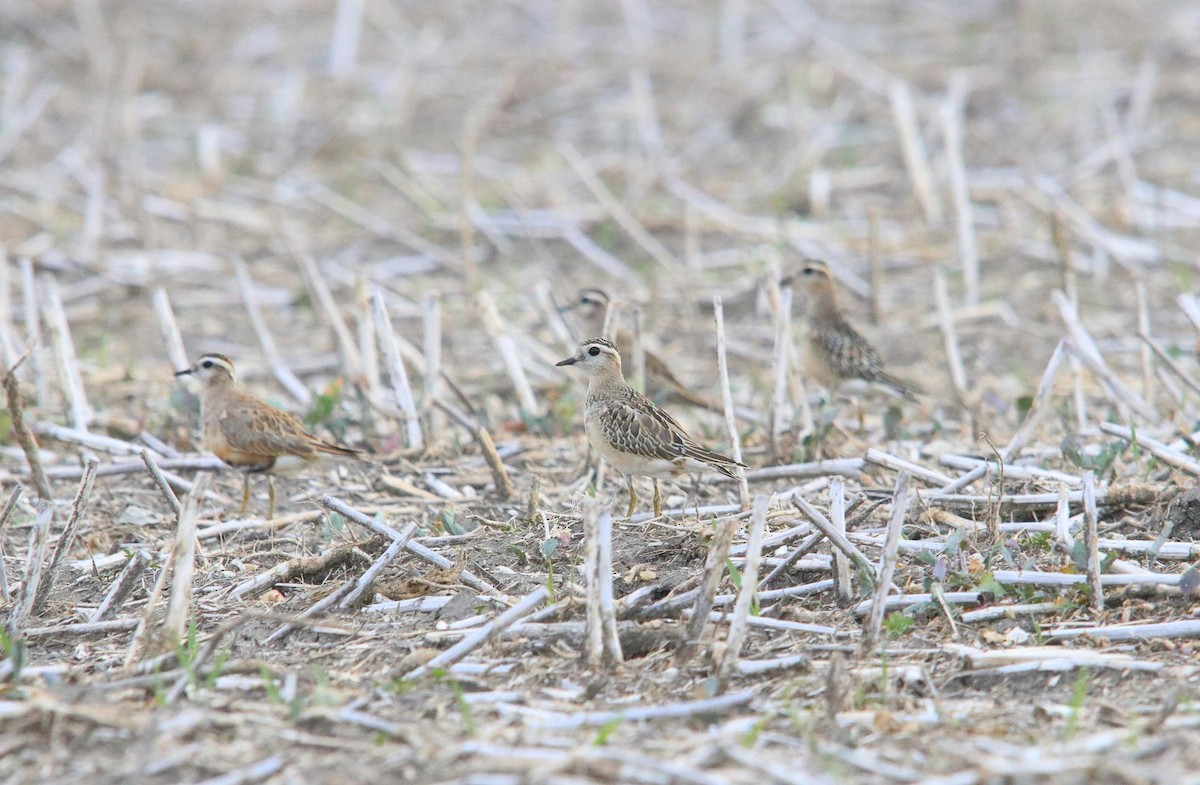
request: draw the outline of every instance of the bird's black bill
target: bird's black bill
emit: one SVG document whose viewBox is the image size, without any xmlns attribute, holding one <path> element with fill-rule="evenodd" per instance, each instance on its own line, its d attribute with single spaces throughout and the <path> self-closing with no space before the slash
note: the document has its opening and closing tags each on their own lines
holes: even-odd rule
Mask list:
<svg viewBox="0 0 1200 785">
<path fill-rule="evenodd" d="M 574 357 L 570 357 L 560 361 L 556 363 L 556 367 L 561 366 L 567 366 L 575 364 L 577 362 Z"/>
<path fill-rule="evenodd" d="M 189 375 L 193 373 L 192 369 L 188 368 L 190 369 L 186 369 L 179 371 L 175 372 L 174 376 L 178 377 L 184 375 Z"/>
<path fill-rule="evenodd" d="M 779 280 L 778 285 L 782 287 L 791 286 L 794 282 L 794 276 L 789 275 L 784 277 Z"/>
</svg>

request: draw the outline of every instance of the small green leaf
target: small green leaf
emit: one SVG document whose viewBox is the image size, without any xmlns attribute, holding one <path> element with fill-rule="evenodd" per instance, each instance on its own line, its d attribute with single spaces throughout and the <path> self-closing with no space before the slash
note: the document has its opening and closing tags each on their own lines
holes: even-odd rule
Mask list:
<svg viewBox="0 0 1200 785">
<path fill-rule="evenodd" d="M 991 572 L 983 572 L 979 574 L 977 581 L 977 591 L 991 594 L 998 598 L 1004 596 L 1007 592 L 1004 586 L 996 581 Z"/>
<path fill-rule="evenodd" d="M 726 566 L 732 583 L 736 590 L 740 590 L 742 586 L 742 577 L 740 571 L 736 566 L 731 559 L 727 557 L 726 560 Z"/>
<path fill-rule="evenodd" d="M 447 533 L 451 535 L 460 535 L 464 533 L 464 529 L 460 525 L 456 523 L 454 510 L 449 509 L 443 509 L 439 517 L 441 523 L 442 529 Z"/>
<path fill-rule="evenodd" d="M 1087 560 L 1088 556 L 1087 549 L 1082 538 L 1075 540 L 1072 546 L 1071 557 L 1072 563 L 1078 572 L 1082 573 L 1087 571 Z"/>
<path fill-rule="evenodd" d="M 1017 398 L 1016 403 L 1016 407 L 1017 422 L 1018 426 L 1024 422 L 1032 408 L 1034 399 L 1032 395 L 1022 395 Z"/>
<path fill-rule="evenodd" d="M 339 377 L 329 384 L 322 393 L 316 396 L 309 410 L 304 416 L 304 422 L 307 427 L 312 428 L 319 424 L 326 422 L 332 415 L 341 396 L 342 381 Z"/>
<path fill-rule="evenodd" d="M 1101 561 L 1100 568 L 1100 573 L 1106 573 L 1110 572 L 1111 566 L 1117 559 L 1118 555 L 1116 551 L 1110 551 L 1104 555 Z"/>
<path fill-rule="evenodd" d="M 601 726 L 592 742 L 592 746 L 602 746 L 606 745 L 611 735 L 623 724 L 624 720 L 622 716 L 618 715 L 605 723 Z"/>
<path fill-rule="evenodd" d="M 883 624 L 884 629 L 890 637 L 894 638 L 898 637 L 906 632 L 915 624 L 915 620 L 912 616 L 900 611 L 895 611 L 888 614 L 885 618 Z"/>
<path fill-rule="evenodd" d="M 557 551 L 558 547 L 558 538 L 554 537 L 550 537 L 543 541 L 541 548 L 541 552 L 546 559 L 552 559 Z"/>
</svg>

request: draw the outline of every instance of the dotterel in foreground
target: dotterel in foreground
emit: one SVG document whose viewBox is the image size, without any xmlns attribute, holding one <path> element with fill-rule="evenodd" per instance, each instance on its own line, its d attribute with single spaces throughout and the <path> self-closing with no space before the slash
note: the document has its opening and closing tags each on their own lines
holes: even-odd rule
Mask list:
<svg viewBox="0 0 1200 785">
<path fill-rule="evenodd" d="M 916 401 L 912 387 L 887 371 L 875 348 L 847 322 L 838 306 L 835 285 L 826 262 L 811 259 L 804 261 L 799 271 L 782 279 L 780 285 L 796 285 L 807 295 L 807 336 L 804 355 L 805 371 L 819 383 L 831 391 L 843 382 L 858 380 L 879 384 L 890 389 L 909 400 Z"/>
<path fill-rule="evenodd" d="M 271 474 L 313 462 L 322 454 L 361 458 L 360 451 L 325 441 L 309 433 L 298 418 L 265 403 L 238 386 L 232 361 L 220 353 L 208 353 L 201 356 L 191 368 L 179 371 L 175 375 L 194 375 L 201 381 L 200 412 L 202 445 L 227 464 L 244 472 L 243 499 L 238 515 L 244 514 L 250 498 L 250 473 L 267 473 L 269 496 L 268 519 L 274 515 L 275 491 Z"/>
<path fill-rule="evenodd" d="M 650 398 L 657 401 L 683 403 L 720 412 L 723 408 L 689 389 L 678 378 L 662 358 L 649 351 L 644 351 L 645 371 L 645 391 Z M 597 288 L 585 288 L 580 291 L 575 302 L 563 309 L 573 311 L 577 314 L 585 335 L 602 335 L 610 303 L 610 297 L 605 291 Z M 633 337 L 627 330 L 617 330 L 612 334 L 618 350 L 627 354 L 632 350 Z"/>
<path fill-rule="evenodd" d="M 558 366 L 577 365 L 588 374 L 589 381 L 584 410 L 585 429 L 590 443 L 614 468 L 626 475 L 629 493 L 628 516 L 632 516 L 637 499 L 632 480 L 633 475 L 652 477 L 655 481 L 654 512 L 657 518 L 661 513 L 661 495 L 657 478 L 679 475 L 690 470 L 713 469 L 729 477 L 736 477 L 735 468 L 745 466 L 731 458 L 704 448 L 694 441 L 674 418 L 648 398 L 628 385 L 623 376 L 619 351 L 613 342 L 602 338 L 591 338 L 582 343 L 573 356 L 558 362 Z"/>
</svg>

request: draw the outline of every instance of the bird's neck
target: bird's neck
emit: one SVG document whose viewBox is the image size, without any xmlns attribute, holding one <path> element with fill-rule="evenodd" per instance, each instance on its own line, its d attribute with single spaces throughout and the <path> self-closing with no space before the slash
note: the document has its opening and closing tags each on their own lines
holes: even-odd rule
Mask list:
<svg viewBox="0 0 1200 785">
<path fill-rule="evenodd" d="M 621 370 L 618 368 L 601 371 L 591 376 L 589 380 L 588 393 L 588 398 L 594 398 L 610 392 L 618 391 L 628 386 Z"/>
<path fill-rule="evenodd" d="M 810 293 L 808 307 L 808 321 L 813 322 L 825 322 L 840 318 L 840 311 L 832 285 L 828 282 L 821 282 L 814 286 Z"/>
</svg>

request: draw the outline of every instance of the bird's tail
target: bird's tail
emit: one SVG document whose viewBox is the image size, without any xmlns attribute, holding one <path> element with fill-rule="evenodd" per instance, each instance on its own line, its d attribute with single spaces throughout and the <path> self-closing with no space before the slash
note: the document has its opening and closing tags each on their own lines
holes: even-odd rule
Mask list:
<svg viewBox="0 0 1200 785">
<path fill-rule="evenodd" d="M 890 373 L 885 371 L 880 374 L 878 381 L 898 394 L 905 399 L 912 402 L 918 402 L 917 394 L 922 391 L 913 384 L 903 381 Z"/>
<path fill-rule="evenodd" d="M 350 448 L 321 440 L 316 440 L 313 445 L 314 449 L 320 452 L 335 455 L 347 457 L 352 457 L 360 459 L 366 459 L 366 454 L 361 450 L 354 448 Z"/>
<path fill-rule="evenodd" d="M 689 457 L 707 464 L 713 469 L 728 477 L 737 478 L 735 467 L 748 468 L 745 464 L 738 462 L 732 458 L 698 446 L 691 446 L 687 452 Z"/>
</svg>

